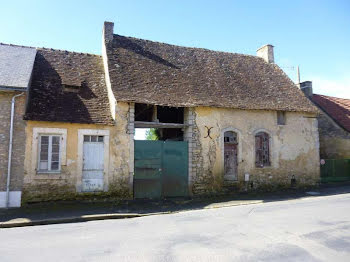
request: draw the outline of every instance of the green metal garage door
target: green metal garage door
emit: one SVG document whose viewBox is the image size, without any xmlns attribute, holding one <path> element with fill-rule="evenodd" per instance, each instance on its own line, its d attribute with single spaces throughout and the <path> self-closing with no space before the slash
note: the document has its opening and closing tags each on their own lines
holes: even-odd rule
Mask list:
<svg viewBox="0 0 350 262">
<path fill-rule="evenodd" d="M 135 141 L 135 165 L 134 188 L 134 198 L 152 198 L 179 197 L 188 196 L 188 143 L 185 141 Z"/>
<path fill-rule="evenodd" d="M 321 182 L 325 183 L 330 182 L 339 182 L 350 181 L 350 159 L 326 159 L 324 164 L 322 165 L 321 166 Z"/>
</svg>

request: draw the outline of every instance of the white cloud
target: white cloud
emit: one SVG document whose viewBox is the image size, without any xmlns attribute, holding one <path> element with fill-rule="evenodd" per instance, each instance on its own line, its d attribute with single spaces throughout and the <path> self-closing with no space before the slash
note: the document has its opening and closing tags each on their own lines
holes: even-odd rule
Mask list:
<svg viewBox="0 0 350 262">
<path fill-rule="evenodd" d="M 331 96 L 350 99 L 350 77 L 346 77 L 338 79 L 329 79 L 322 77 L 314 76 L 306 79 L 309 80 L 313 82 L 313 93 Z"/>
</svg>

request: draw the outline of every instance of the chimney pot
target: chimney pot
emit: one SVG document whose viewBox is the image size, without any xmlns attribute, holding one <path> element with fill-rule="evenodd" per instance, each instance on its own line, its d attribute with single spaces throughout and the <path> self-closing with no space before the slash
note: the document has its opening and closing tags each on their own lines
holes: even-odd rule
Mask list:
<svg viewBox="0 0 350 262">
<path fill-rule="evenodd" d="M 109 22 L 105 21 L 104 23 L 103 30 L 103 34 L 105 42 L 108 43 L 112 41 L 113 40 L 113 36 L 114 24 L 113 22 Z"/>
<path fill-rule="evenodd" d="M 257 55 L 257 56 L 262 58 L 268 63 L 274 63 L 274 49 L 273 51 L 274 46 L 268 44 L 261 47 L 256 51 Z"/>
<path fill-rule="evenodd" d="M 300 88 L 304 93 L 307 97 L 311 97 L 313 95 L 312 82 L 313 81 L 304 81 L 299 84 Z"/>
</svg>

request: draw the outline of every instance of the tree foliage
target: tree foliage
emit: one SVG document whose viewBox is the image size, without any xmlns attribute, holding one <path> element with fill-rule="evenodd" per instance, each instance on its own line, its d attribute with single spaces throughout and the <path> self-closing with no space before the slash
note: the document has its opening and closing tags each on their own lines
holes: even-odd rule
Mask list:
<svg viewBox="0 0 350 262">
<path fill-rule="evenodd" d="M 146 140 L 158 140 L 159 138 L 158 133 L 157 135 L 157 130 L 153 128 L 150 128 L 150 129 L 146 131 Z"/>
</svg>

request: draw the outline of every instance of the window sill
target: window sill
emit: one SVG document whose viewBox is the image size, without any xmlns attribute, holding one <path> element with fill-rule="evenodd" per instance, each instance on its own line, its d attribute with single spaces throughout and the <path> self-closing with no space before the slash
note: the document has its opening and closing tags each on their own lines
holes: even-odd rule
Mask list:
<svg viewBox="0 0 350 262">
<path fill-rule="evenodd" d="M 40 179 L 47 180 L 62 180 L 67 178 L 66 175 L 59 172 L 48 172 L 38 171 L 35 176 L 34 179 L 42 180 Z"/>
<path fill-rule="evenodd" d="M 37 171 L 37 174 L 61 174 L 61 171 Z"/>
<path fill-rule="evenodd" d="M 272 168 L 271 164 L 270 166 L 266 166 L 258 167 L 257 166 L 254 168 L 259 169 L 267 169 Z"/>
</svg>

